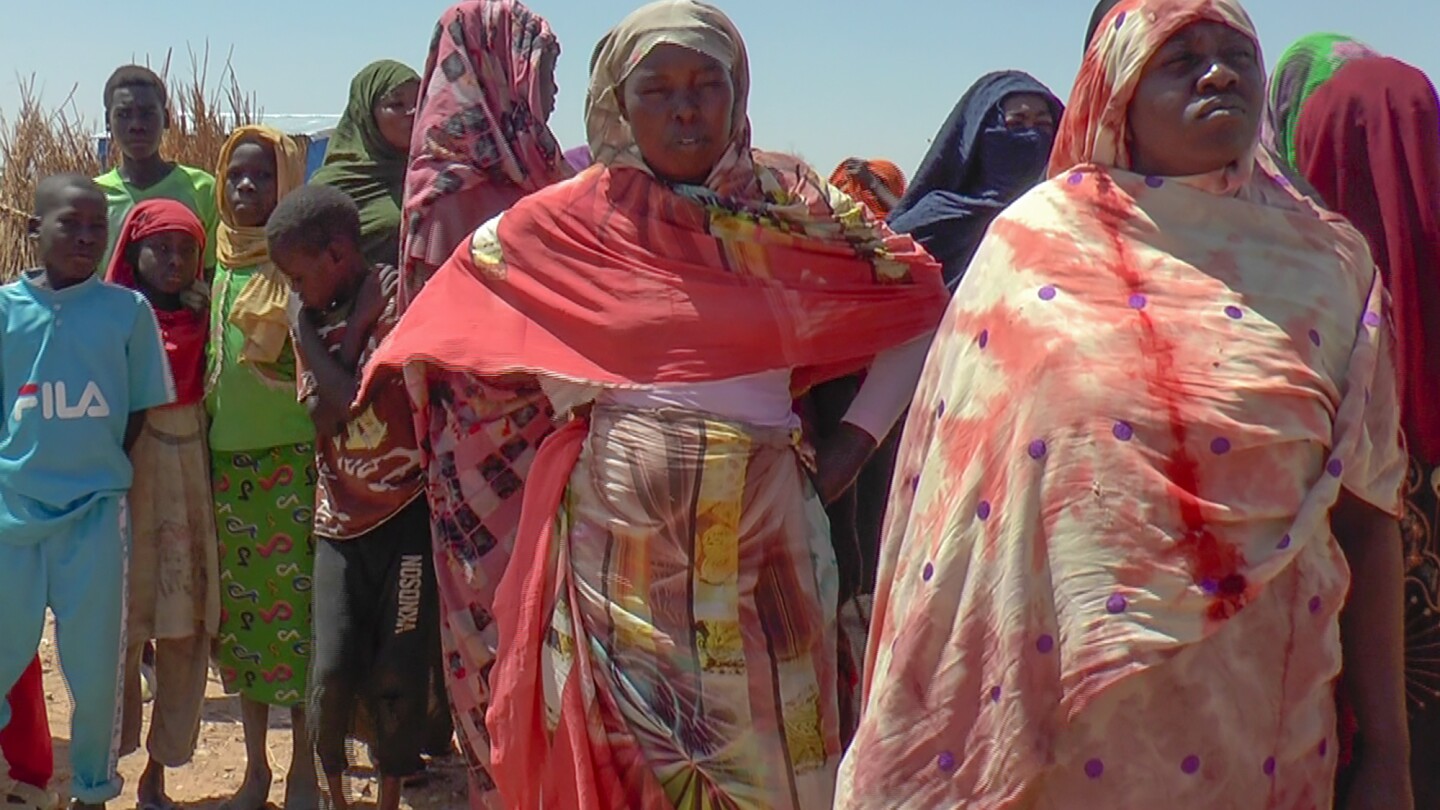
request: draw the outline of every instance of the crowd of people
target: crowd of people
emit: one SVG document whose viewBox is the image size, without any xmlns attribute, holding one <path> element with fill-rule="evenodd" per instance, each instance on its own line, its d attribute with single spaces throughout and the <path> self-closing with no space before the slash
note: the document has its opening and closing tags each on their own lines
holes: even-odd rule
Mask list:
<svg viewBox="0 0 1440 810">
<path fill-rule="evenodd" d="M 1287 50 L 1268 76 L 1258 33 L 1238 0 L 1101 0 L 1068 102 L 1023 71 L 986 74 L 960 99 L 911 179 L 885 159 L 847 159 L 827 179 L 797 157 L 752 146 L 747 47 L 724 11 L 697 0 L 660 0 L 633 11 L 594 46 L 584 112 L 588 143 L 565 152 L 549 129 L 560 46 L 546 21 L 516 0 L 462 0 L 440 18 L 423 71 L 381 60 L 359 72 L 320 171 L 306 178 L 307 140 L 258 125 L 235 130 L 215 167 L 181 167 L 159 154 L 171 110 L 159 77 L 127 65 L 105 84 L 105 111 L 120 165 L 100 178 L 58 175 L 39 183 L 31 229 L 42 265 L 0 289 L 0 681 L 6 808 L 52 808 L 51 755 L 37 651 L 47 608 L 57 617 L 60 660 L 73 701 L 73 807 L 97 809 L 121 794 L 117 757 L 145 749 L 138 807 L 171 810 L 164 775 L 193 757 L 209 668 L 240 698 L 247 766 L 228 810 L 264 808 L 273 778 L 266 747 L 271 709 L 288 710 L 294 736 L 284 808 L 349 807 L 344 778 L 362 744 L 380 777 L 378 807 L 397 809 L 406 779 L 460 747 L 471 809 L 1097 808 L 1440 808 L 1440 544 L 1440 101 L 1423 72 L 1346 36 L 1312 35 Z"/>
</svg>

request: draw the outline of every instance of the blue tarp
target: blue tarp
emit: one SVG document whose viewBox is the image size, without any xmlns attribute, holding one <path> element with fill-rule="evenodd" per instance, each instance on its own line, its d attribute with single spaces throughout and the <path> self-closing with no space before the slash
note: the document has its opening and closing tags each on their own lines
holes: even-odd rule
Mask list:
<svg viewBox="0 0 1440 810">
<path fill-rule="evenodd" d="M 338 116 L 309 116 L 286 115 L 282 116 L 265 116 L 265 122 L 291 133 L 305 133 L 311 138 L 307 161 L 307 180 L 323 163 L 333 128 L 324 128 L 338 120 Z M 108 165 L 110 161 L 110 140 L 108 134 L 100 134 L 95 137 L 97 154 L 102 164 Z"/>
</svg>

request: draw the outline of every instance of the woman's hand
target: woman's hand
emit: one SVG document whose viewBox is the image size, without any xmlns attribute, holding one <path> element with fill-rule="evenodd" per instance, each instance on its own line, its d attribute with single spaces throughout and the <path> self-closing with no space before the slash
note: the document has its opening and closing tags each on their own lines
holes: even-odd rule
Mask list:
<svg viewBox="0 0 1440 810">
<path fill-rule="evenodd" d="M 1373 746 L 1368 742 L 1363 742 L 1357 750 L 1358 759 L 1353 772 L 1353 780 L 1344 806 L 1349 810 L 1415 810 L 1409 764 L 1408 750 L 1392 750 L 1386 745 Z"/>
<path fill-rule="evenodd" d="M 861 428 L 847 422 L 841 422 L 836 433 L 817 448 L 816 459 L 816 471 L 813 476 L 814 485 L 823 502 L 828 505 L 838 499 L 854 482 L 863 467 L 877 448 L 877 442 Z"/>
<path fill-rule="evenodd" d="M 1410 749 L 1405 700 L 1404 667 L 1404 567 L 1403 544 L 1397 520 L 1344 490 L 1331 515 L 1332 528 L 1351 568 L 1352 588 L 1340 616 L 1345 678 L 1354 705 L 1359 733 L 1354 782 L 1349 792 L 1349 810 L 1414 810 L 1409 769 Z"/>
</svg>

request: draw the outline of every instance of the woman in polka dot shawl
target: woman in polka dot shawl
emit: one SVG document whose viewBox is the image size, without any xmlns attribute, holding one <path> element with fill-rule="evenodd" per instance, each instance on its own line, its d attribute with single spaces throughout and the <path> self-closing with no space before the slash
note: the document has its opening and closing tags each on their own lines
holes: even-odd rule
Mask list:
<svg viewBox="0 0 1440 810">
<path fill-rule="evenodd" d="M 1124 0 L 1109 12 L 1085 57 L 1052 158 L 1051 179 L 1016 202 L 991 227 L 955 297 L 929 358 L 902 445 L 885 537 L 864 685 L 867 700 L 858 733 L 841 769 L 836 808 L 1170 808 L 1177 810 L 1331 808 L 1335 762 L 1335 680 L 1344 660 L 1365 739 L 1348 808 L 1410 809 L 1401 661 L 1399 493 L 1405 471 L 1385 299 L 1366 243 L 1352 227 L 1298 195 L 1257 146 L 1265 77 L 1253 24 L 1235 0 Z"/>
</svg>

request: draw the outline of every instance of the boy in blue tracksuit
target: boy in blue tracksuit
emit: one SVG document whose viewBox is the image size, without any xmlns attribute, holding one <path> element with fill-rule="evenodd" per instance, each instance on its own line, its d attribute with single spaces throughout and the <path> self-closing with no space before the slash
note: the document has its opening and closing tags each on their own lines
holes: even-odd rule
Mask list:
<svg viewBox="0 0 1440 810">
<path fill-rule="evenodd" d="M 107 244 L 107 198 L 89 178 L 63 174 L 41 181 L 30 226 L 43 266 L 0 288 L 0 553 L 0 693 L 9 690 L 30 662 L 41 638 L 47 605 L 56 615 L 60 662 L 74 702 L 71 749 L 75 808 L 98 808 L 119 794 L 122 784 L 116 772 L 129 522 L 124 500 L 133 476 L 127 452 L 143 423 L 144 410 L 173 401 L 173 385 L 154 313 L 139 293 L 104 283 L 94 273 Z M 9 706 L 0 700 L 0 729 L 9 722 Z"/>
</svg>

